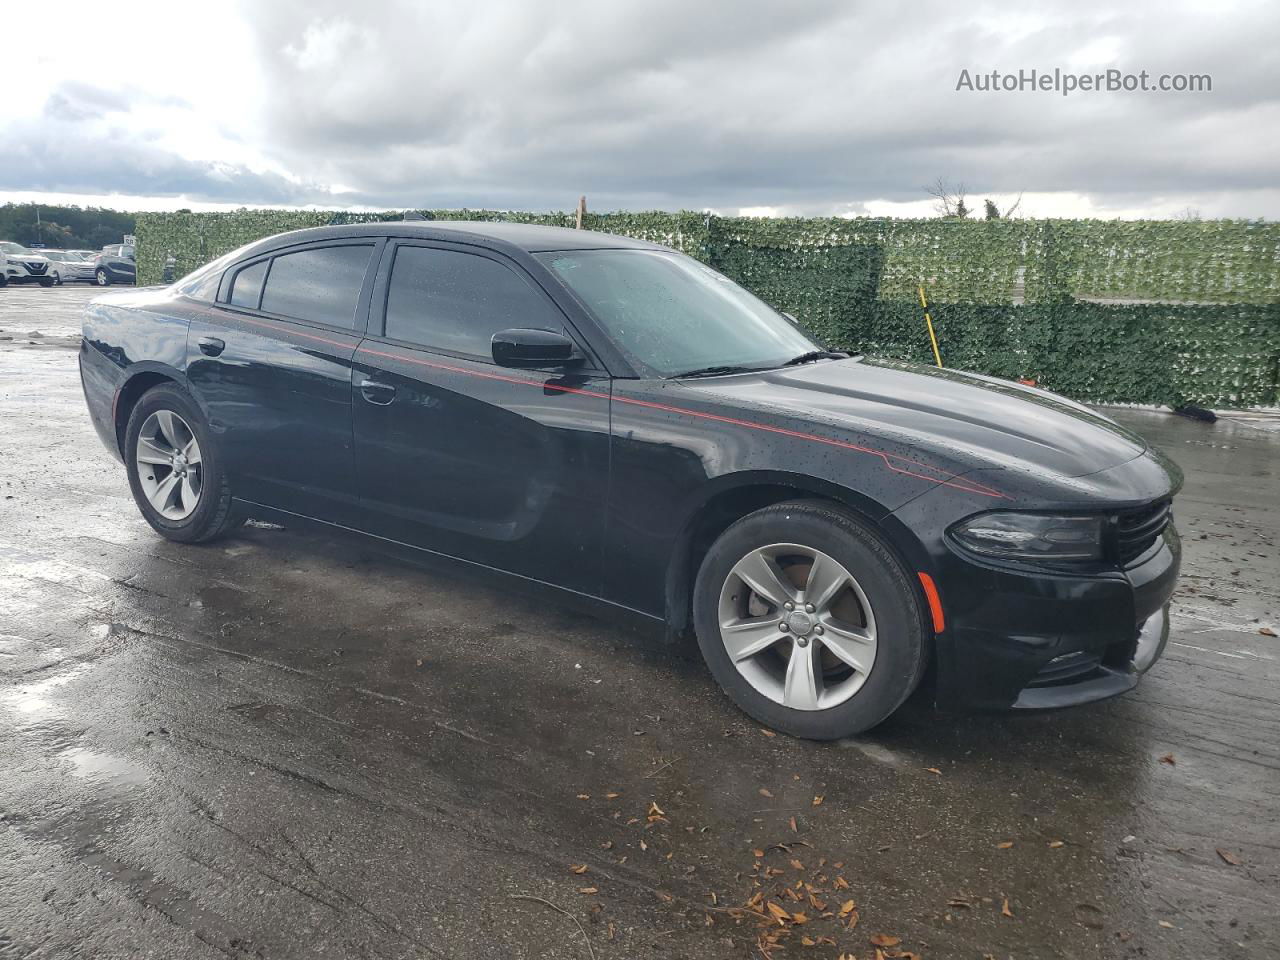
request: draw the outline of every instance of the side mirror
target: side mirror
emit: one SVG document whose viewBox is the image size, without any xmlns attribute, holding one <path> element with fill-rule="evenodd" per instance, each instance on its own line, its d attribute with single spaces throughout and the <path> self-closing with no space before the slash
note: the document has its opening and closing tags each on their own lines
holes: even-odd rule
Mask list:
<svg viewBox="0 0 1280 960">
<path fill-rule="evenodd" d="M 583 358 L 577 354 L 574 342 L 562 334 L 546 330 L 514 328 L 495 333 L 490 340 L 493 360 L 499 365 L 511 367 L 542 367 L 580 363 Z"/>
</svg>

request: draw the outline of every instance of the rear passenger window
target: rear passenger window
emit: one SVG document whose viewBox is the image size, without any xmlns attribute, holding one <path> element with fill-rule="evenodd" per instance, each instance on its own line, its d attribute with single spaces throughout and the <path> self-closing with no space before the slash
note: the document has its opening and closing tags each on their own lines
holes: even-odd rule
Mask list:
<svg viewBox="0 0 1280 960">
<path fill-rule="evenodd" d="M 265 260 L 242 269 L 233 278 L 229 302 L 234 305 L 257 309 L 259 305 L 263 283 L 269 262 Z"/>
<path fill-rule="evenodd" d="M 542 293 L 505 265 L 482 256 L 435 248 L 403 246 L 397 248 L 389 285 L 386 314 L 386 336 L 437 349 L 481 359 L 492 360 L 490 341 L 493 334 L 513 327 L 536 328 L 563 331 L 563 321 Z"/>
<path fill-rule="evenodd" d="M 355 311 L 372 250 L 371 244 L 314 248 L 279 256 L 273 260 L 261 301 L 263 311 L 349 329 L 355 326 Z"/>
</svg>

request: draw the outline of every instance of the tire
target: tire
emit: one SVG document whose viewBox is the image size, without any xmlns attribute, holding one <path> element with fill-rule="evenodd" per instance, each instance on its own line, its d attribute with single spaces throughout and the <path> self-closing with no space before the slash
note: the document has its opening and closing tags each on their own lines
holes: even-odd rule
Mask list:
<svg viewBox="0 0 1280 960">
<path fill-rule="evenodd" d="M 55 271 L 53 275 L 53 285 L 57 286 L 61 286 L 63 283 L 60 273 Z"/>
<path fill-rule="evenodd" d="M 109 275 L 105 269 L 100 268 L 95 271 L 95 281 L 98 286 L 108 286 L 112 283 Z"/>
<path fill-rule="evenodd" d="M 930 635 L 923 605 L 913 578 L 883 537 L 862 520 L 837 505 L 822 501 L 794 501 L 764 508 L 735 522 L 711 545 L 697 576 L 693 598 L 696 635 L 704 658 L 713 676 L 733 702 L 758 722 L 797 737 L 818 740 L 836 739 L 862 733 L 887 719 L 914 691 L 925 670 Z M 760 583 L 756 561 L 764 557 L 777 577 L 768 592 L 786 591 L 796 606 L 794 614 L 767 600 L 739 578 L 739 572 Z M 808 578 L 827 570 L 833 603 L 822 602 L 824 584 Z M 816 669 L 808 673 L 791 662 L 804 647 Z M 813 615 L 803 612 L 807 593 L 820 603 Z M 770 641 L 771 622 L 783 633 Z M 797 678 L 816 677 L 812 685 L 792 678 L 793 667 Z M 730 655 L 727 643 L 736 644 L 737 661 Z M 743 655 L 758 645 L 759 653 Z"/>
<path fill-rule="evenodd" d="M 44 288 L 49 288 L 55 285 L 55 279 L 52 277 L 45 277 L 38 280 L 40 286 Z"/>
<path fill-rule="evenodd" d="M 8 278 L 4 273 L 0 272 L 0 288 L 5 288 L 8 284 Z"/>
<path fill-rule="evenodd" d="M 223 461 L 203 413 L 191 397 L 178 385 L 170 383 L 156 386 L 143 395 L 132 411 L 125 434 L 124 455 L 132 494 L 144 518 L 163 538 L 182 543 L 208 542 L 222 536 L 242 522 L 233 509 L 232 496 Z M 139 463 L 139 442 L 145 428 L 149 432 L 167 419 L 178 438 L 176 444 L 155 436 L 147 449 L 149 453 L 168 447 L 190 449 L 184 442 L 190 437 L 195 441 L 199 452 L 198 469 L 199 484 L 194 506 L 184 516 L 185 504 L 178 498 L 167 516 L 154 504 L 146 489 L 151 488 L 153 496 L 175 468 L 157 462 L 154 468 Z M 195 482 L 184 477 L 173 484 L 180 493 L 184 481 L 191 490 Z M 183 470 L 188 477 L 195 477 L 194 462 Z"/>
</svg>

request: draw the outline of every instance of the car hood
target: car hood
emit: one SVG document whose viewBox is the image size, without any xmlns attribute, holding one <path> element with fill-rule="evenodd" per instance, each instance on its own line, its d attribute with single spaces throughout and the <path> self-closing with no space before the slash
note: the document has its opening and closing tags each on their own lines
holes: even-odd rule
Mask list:
<svg viewBox="0 0 1280 960">
<path fill-rule="evenodd" d="M 819 425 L 845 427 L 861 437 L 881 436 L 952 460 L 960 470 L 1007 466 L 1070 479 L 1105 470 L 1140 456 L 1148 449 L 1144 439 L 1082 405 L 1040 389 L 975 374 L 904 363 L 853 359 L 819 362 L 747 375 L 684 382 L 739 403 L 785 411 Z"/>
</svg>

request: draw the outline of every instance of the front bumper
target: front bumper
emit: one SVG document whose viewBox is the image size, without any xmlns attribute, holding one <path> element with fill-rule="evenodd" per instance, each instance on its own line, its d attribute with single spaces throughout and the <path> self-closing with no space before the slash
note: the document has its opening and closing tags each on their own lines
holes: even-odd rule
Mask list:
<svg viewBox="0 0 1280 960">
<path fill-rule="evenodd" d="M 1179 571 L 1181 547 L 1176 530 L 1170 525 L 1152 549 L 1131 567 L 1093 576 L 1033 573 L 980 565 L 951 554 L 939 582 L 945 585 L 948 627 L 937 639 L 939 704 L 955 708 L 1036 710 L 1060 708 L 1103 699 L 1129 691 L 1161 655 L 1168 637 L 1168 607 Z"/>
</svg>

